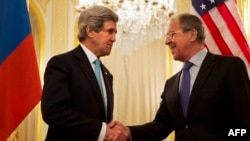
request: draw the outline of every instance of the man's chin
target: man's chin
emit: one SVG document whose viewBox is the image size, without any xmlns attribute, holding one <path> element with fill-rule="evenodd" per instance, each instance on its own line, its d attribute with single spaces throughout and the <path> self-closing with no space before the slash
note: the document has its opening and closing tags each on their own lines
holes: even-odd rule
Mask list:
<svg viewBox="0 0 250 141">
<path fill-rule="evenodd" d="M 110 55 L 110 52 L 106 52 L 101 55 L 102 56 L 106 56 Z"/>
</svg>

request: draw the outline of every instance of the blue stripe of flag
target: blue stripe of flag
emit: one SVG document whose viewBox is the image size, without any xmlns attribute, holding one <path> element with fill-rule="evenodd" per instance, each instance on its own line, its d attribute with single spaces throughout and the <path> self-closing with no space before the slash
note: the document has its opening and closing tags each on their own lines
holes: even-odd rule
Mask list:
<svg viewBox="0 0 250 141">
<path fill-rule="evenodd" d="M 27 10 L 27 6 L 25 0 L 0 0 L 0 66 L 4 61 L 26 37 L 31 31 L 30 27 L 29 18 Z"/>
<path fill-rule="evenodd" d="M 200 16 L 202 16 L 207 12 L 212 9 L 224 2 L 227 0 L 192 0 L 192 4 L 196 11 L 198 12 Z"/>
</svg>

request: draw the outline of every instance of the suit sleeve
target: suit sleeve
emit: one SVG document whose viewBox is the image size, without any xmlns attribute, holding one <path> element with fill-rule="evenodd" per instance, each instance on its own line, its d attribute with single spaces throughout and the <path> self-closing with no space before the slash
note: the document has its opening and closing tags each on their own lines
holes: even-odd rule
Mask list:
<svg viewBox="0 0 250 141">
<path fill-rule="evenodd" d="M 169 115 L 168 110 L 166 105 L 165 96 L 165 91 L 164 91 L 161 97 L 162 99 L 160 106 L 157 112 L 154 120 L 143 125 L 131 126 L 129 126 L 131 132 L 132 140 L 133 141 L 160 141 L 167 137 L 173 130 L 173 126 L 171 121 L 172 121 Z"/>
<path fill-rule="evenodd" d="M 248 128 L 249 130 L 248 132 L 250 132 L 250 84 L 249 78 L 248 76 L 246 67 L 241 59 L 237 58 L 232 61 L 230 69 L 228 76 L 228 87 L 231 98 L 233 104 L 233 108 L 235 111 L 235 113 L 238 125 L 234 125 L 237 126 L 234 128 Z"/>
</svg>

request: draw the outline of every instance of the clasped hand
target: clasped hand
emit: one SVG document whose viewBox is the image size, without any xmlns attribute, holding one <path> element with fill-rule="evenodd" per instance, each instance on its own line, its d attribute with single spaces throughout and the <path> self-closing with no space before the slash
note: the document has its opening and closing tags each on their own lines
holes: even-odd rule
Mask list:
<svg viewBox="0 0 250 141">
<path fill-rule="evenodd" d="M 105 138 L 104 140 L 107 141 L 128 141 L 131 135 L 130 136 L 130 131 L 128 127 L 124 126 L 123 124 L 118 121 L 111 121 L 108 125 L 107 123 L 107 128 Z"/>
</svg>

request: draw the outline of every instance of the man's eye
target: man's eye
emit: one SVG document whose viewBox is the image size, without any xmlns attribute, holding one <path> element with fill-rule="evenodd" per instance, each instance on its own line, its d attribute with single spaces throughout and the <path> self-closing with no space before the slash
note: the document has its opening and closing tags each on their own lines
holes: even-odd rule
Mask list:
<svg viewBox="0 0 250 141">
<path fill-rule="evenodd" d="M 116 33 L 116 31 L 112 29 L 107 31 L 109 32 L 107 33 L 111 34 Z"/>
</svg>

